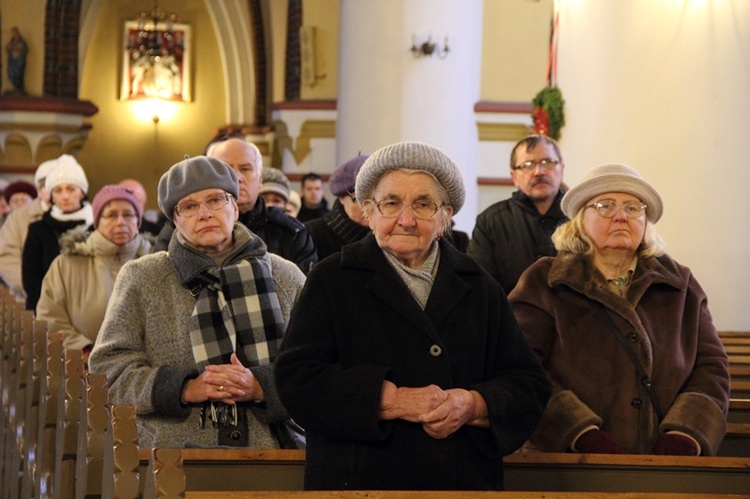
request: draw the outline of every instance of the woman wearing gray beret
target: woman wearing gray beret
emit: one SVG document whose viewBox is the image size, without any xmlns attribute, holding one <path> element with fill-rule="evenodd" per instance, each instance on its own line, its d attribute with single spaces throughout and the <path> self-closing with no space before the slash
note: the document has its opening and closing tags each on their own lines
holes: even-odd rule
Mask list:
<svg viewBox="0 0 750 499">
<path fill-rule="evenodd" d="M 416 142 L 402 142 L 380 149 L 367 158 L 356 176 L 356 195 L 367 216 L 373 234 L 342 248 L 340 253 L 321 261 L 311 273 L 298 301 L 276 365 L 277 389 L 291 416 L 307 430 L 306 489 L 486 489 L 503 489 L 502 457 L 520 447 L 532 431 L 546 404 L 550 388 L 542 369 L 525 342 L 501 288 L 480 266 L 442 239 L 453 215 L 463 206 L 465 193 L 460 171 L 447 155 L 435 147 Z"/>
<path fill-rule="evenodd" d="M 221 446 L 272 448 L 295 446 L 284 420 L 289 417 L 275 393 L 273 366 L 293 305 L 305 281 L 303 273 L 292 263 L 267 252 L 264 242 L 237 221 L 238 180 L 232 168 L 216 158 L 199 156 L 175 164 L 162 176 L 158 188 L 158 202 L 162 211 L 176 226 L 168 249 L 125 264 L 119 273 L 90 362 L 91 371 L 107 374 L 111 403 L 136 406 L 140 444 L 146 447 Z"/>
<path fill-rule="evenodd" d="M 557 228 L 552 238 L 559 255 L 540 259 L 525 271 L 509 298 L 528 341 L 544 365 L 553 384 L 553 395 L 531 440 L 540 450 L 553 452 L 626 453 L 632 454 L 715 455 L 724 435 L 729 399 L 728 358 L 713 324 L 705 293 L 689 269 L 670 258 L 654 226 L 663 213 L 663 202 L 657 190 L 634 169 L 622 164 L 603 164 L 592 169 L 562 198 L 562 209 L 571 220 Z"/>
</svg>

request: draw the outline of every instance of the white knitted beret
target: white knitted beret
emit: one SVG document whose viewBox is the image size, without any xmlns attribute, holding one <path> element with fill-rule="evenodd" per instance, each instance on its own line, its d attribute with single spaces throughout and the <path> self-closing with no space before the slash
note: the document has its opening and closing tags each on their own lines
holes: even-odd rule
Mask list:
<svg viewBox="0 0 750 499">
<path fill-rule="evenodd" d="M 603 164 L 590 169 L 584 176 L 581 182 L 566 192 L 561 202 L 562 211 L 570 218 L 574 218 L 583 205 L 594 197 L 604 193 L 617 192 L 627 193 L 637 197 L 647 206 L 646 213 L 648 220 L 655 224 L 663 215 L 663 201 L 657 190 L 650 184 L 644 180 L 636 170 L 626 165 L 620 164 Z"/>
<path fill-rule="evenodd" d="M 355 188 L 359 204 L 371 197 L 381 177 L 388 172 L 401 169 L 421 170 L 431 173 L 448 193 L 449 201 L 454 213 L 458 213 L 465 201 L 465 190 L 461 172 L 453 161 L 441 150 L 433 146 L 420 142 L 408 141 L 389 145 L 377 150 L 366 160 L 357 174 Z"/>
<path fill-rule="evenodd" d="M 86 175 L 82 167 L 72 155 L 64 154 L 55 160 L 56 164 L 52 166 L 45 179 L 45 187 L 49 193 L 57 186 L 61 184 L 71 184 L 77 186 L 86 194 L 89 186 Z"/>
</svg>

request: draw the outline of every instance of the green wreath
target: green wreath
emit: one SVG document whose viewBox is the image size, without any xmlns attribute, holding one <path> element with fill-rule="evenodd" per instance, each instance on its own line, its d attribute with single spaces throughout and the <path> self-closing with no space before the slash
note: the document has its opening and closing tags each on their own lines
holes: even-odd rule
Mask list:
<svg viewBox="0 0 750 499">
<path fill-rule="evenodd" d="M 563 110 L 565 102 L 562 96 L 561 92 L 557 86 L 549 86 L 541 90 L 532 101 L 534 107 L 532 116 L 534 123 L 534 129 L 535 133 L 548 136 L 559 141 L 561 128 L 565 125 L 564 112 Z"/>
</svg>

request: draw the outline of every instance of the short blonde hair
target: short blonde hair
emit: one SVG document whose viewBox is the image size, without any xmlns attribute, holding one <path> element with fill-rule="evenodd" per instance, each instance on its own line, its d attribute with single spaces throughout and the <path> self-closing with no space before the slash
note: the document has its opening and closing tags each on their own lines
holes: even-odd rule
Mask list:
<svg viewBox="0 0 750 499">
<path fill-rule="evenodd" d="M 594 251 L 594 246 L 591 240 L 585 232 L 583 226 L 583 214 L 586 207 L 581 207 L 573 219 L 557 227 L 552 236 L 552 240 L 555 246 L 558 251 L 566 251 L 578 254 L 591 255 Z M 661 256 L 665 254 L 666 246 L 663 240 L 658 234 L 654 224 L 647 219 L 643 239 L 638 249 L 639 256 L 645 258 Z"/>
</svg>

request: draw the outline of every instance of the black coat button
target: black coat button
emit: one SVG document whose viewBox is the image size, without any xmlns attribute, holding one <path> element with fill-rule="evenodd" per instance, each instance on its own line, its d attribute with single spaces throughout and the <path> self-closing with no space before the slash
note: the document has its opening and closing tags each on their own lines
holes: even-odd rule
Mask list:
<svg viewBox="0 0 750 499">
<path fill-rule="evenodd" d="M 639 341 L 639 336 L 637 335 L 638 334 L 634 332 L 629 335 L 629 339 L 631 342 L 635 342 Z"/>
<path fill-rule="evenodd" d="M 634 398 L 631 402 L 631 404 L 634 408 L 639 409 L 642 407 L 643 401 L 639 398 Z"/>
<path fill-rule="evenodd" d="M 241 432 L 236 430 L 231 432 L 230 437 L 234 440 L 239 440 L 241 436 Z"/>
<path fill-rule="evenodd" d="M 430 354 L 434 357 L 439 357 L 442 353 L 442 349 L 439 345 L 435 344 L 430 347 Z"/>
</svg>

